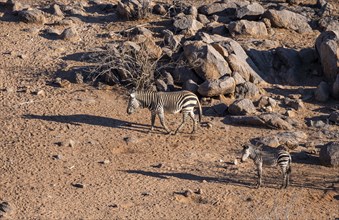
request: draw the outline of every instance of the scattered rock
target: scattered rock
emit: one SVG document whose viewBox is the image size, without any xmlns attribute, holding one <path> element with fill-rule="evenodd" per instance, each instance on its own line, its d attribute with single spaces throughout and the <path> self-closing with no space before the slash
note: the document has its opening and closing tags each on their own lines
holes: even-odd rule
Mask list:
<svg viewBox="0 0 339 220">
<path fill-rule="evenodd" d="M 108 159 L 101 161 L 98 162 L 101 164 L 109 164 L 110 162 L 110 160 L 106 160 Z"/>
<path fill-rule="evenodd" d="M 290 107 L 296 110 L 304 109 L 305 108 L 304 106 L 304 102 L 303 104 L 302 100 L 299 99 L 295 99 L 285 98 L 284 101 L 285 104 Z"/>
<path fill-rule="evenodd" d="M 84 184 L 80 183 L 72 183 L 72 186 L 78 188 L 83 188 L 86 186 Z"/>
<path fill-rule="evenodd" d="M 322 164 L 328 166 L 338 167 L 339 165 L 339 142 L 329 142 L 321 148 L 319 156 L 319 158 Z"/>
<path fill-rule="evenodd" d="M 1 202 L 0 205 L 0 218 L 4 217 L 6 214 L 6 216 L 10 215 L 13 211 L 13 207 L 7 202 Z"/>
<path fill-rule="evenodd" d="M 258 101 L 257 105 L 260 109 L 264 109 L 268 107 L 272 107 L 270 108 L 275 109 L 278 105 L 277 101 L 270 97 L 266 96 L 262 96 Z"/>
<path fill-rule="evenodd" d="M 243 115 L 252 114 L 256 112 L 256 109 L 254 105 L 251 100 L 247 99 L 240 99 L 235 101 L 229 106 L 228 110 L 230 114 L 235 115 Z"/>
<path fill-rule="evenodd" d="M 60 17 L 64 17 L 64 15 L 59 5 L 58 4 L 54 4 L 51 6 L 52 12 L 53 14 Z"/>
<path fill-rule="evenodd" d="M 235 91 L 236 98 L 244 98 L 255 99 L 259 97 L 260 95 L 260 91 L 258 87 L 253 83 L 249 82 L 245 82 L 245 83 L 237 85 Z"/>
<path fill-rule="evenodd" d="M 44 97 L 45 95 L 46 97 L 46 92 L 43 90 L 38 90 L 36 93 L 36 95 Z"/>
<path fill-rule="evenodd" d="M 72 41 L 77 41 L 81 38 L 80 37 L 78 33 L 74 27 L 72 27 L 65 29 L 61 34 L 60 36 L 62 38 L 60 39 Z"/>
<path fill-rule="evenodd" d="M 237 166 L 239 163 L 237 159 L 234 159 L 233 164 L 233 165 Z"/>
<path fill-rule="evenodd" d="M 312 30 L 308 23 L 307 18 L 304 16 L 285 9 L 280 11 L 272 9 L 270 9 L 265 12 L 263 16 L 269 19 L 273 27 L 284 28 L 294 30 L 300 33 L 311 32 Z"/>
<path fill-rule="evenodd" d="M 233 78 L 228 76 L 225 76 L 219 79 L 206 80 L 205 82 L 199 85 L 198 91 L 201 95 L 206 96 L 210 96 L 208 97 L 214 96 L 218 96 L 224 94 L 233 94 L 235 90 L 235 82 Z"/>
<path fill-rule="evenodd" d="M 194 193 L 192 190 L 188 189 L 189 190 L 184 190 L 186 191 L 182 194 L 186 197 L 190 197 L 195 194 Z"/>
<path fill-rule="evenodd" d="M 255 20 L 259 19 L 259 18 L 265 11 L 265 10 L 260 4 L 255 2 L 255 3 L 250 4 L 239 8 L 236 10 L 236 17 L 239 19 L 244 19 L 242 18 L 249 20 Z"/>
<path fill-rule="evenodd" d="M 333 84 L 332 91 L 332 95 L 335 99 L 339 99 L 339 75 L 338 73 L 335 81 Z"/>
<path fill-rule="evenodd" d="M 322 81 L 318 86 L 314 93 L 315 100 L 316 100 L 320 102 L 325 102 L 329 99 L 330 93 L 330 87 L 326 82 Z"/>
<path fill-rule="evenodd" d="M 329 121 L 330 121 L 338 125 L 339 125 L 339 110 L 332 112 L 329 116 Z"/>
<path fill-rule="evenodd" d="M 198 14 L 197 16 L 197 20 L 203 24 L 204 25 L 208 24 L 210 21 L 207 17 L 208 16 L 206 16 L 202 14 Z"/>
<path fill-rule="evenodd" d="M 164 44 L 174 51 L 176 51 L 179 47 L 181 43 L 181 41 L 183 37 L 183 35 L 175 35 L 169 30 L 165 29 L 163 32 L 164 36 Z"/>
<path fill-rule="evenodd" d="M 204 25 L 198 21 L 192 16 L 190 15 L 185 15 L 187 16 L 177 17 L 176 17 L 173 23 L 173 26 L 181 33 L 187 36 L 192 36 L 196 34 L 197 32 L 198 31 L 203 28 Z"/>
<path fill-rule="evenodd" d="M 153 8 L 153 13 L 156 14 L 160 15 L 164 15 L 168 12 L 167 11 L 163 5 L 161 4 L 155 4 Z"/>
<path fill-rule="evenodd" d="M 230 74 L 232 72 L 228 65 L 228 64 L 218 51 L 214 49 L 214 47 L 205 43 L 201 41 L 197 41 L 193 42 L 189 42 L 184 45 L 184 54 L 188 60 L 190 65 L 202 79 L 207 80 L 218 79 L 222 76 L 226 74 Z"/>
<path fill-rule="evenodd" d="M 200 188 L 198 189 L 197 190 L 195 193 L 201 195 L 203 192 L 204 191 Z"/>
<path fill-rule="evenodd" d="M 78 84 L 83 84 L 84 80 L 84 78 L 82 74 L 78 72 L 77 72 L 75 76 L 75 82 Z"/>
<path fill-rule="evenodd" d="M 244 125 L 259 126 L 264 126 L 268 128 L 289 130 L 293 128 L 293 127 L 287 120 L 288 118 L 276 113 L 263 113 L 263 114 L 256 116 L 233 116 L 229 117 L 231 123 Z"/>
<path fill-rule="evenodd" d="M 61 160 L 62 158 L 62 156 L 60 155 L 54 155 L 51 157 L 55 160 Z"/>
<path fill-rule="evenodd" d="M 117 6 L 117 11 L 122 17 L 133 20 L 142 18 L 146 16 L 147 14 L 148 9 L 151 2 L 152 1 L 138 0 L 119 0 Z"/>
<path fill-rule="evenodd" d="M 315 121 L 311 120 L 310 122 L 310 126 L 313 127 L 318 128 L 322 128 L 326 126 L 326 123 L 321 120 L 317 120 Z"/>
<path fill-rule="evenodd" d="M 21 20 L 27 23 L 35 23 L 42 24 L 46 23 L 46 19 L 42 11 L 41 11 L 37 9 L 31 9 L 27 10 L 19 11 L 18 15 Z"/>
<path fill-rule="evenodd" d="M 243 20 L 239 20 L 241 21 L 231 22 L 228 26 L 229 30 L 232 35 L 247 35 L 257 37 L 263 37 L 268 35 L 267 28 L 266 30 L 266 25 L 262 22 L 251 21 Z"/>
<path fill-rule="evenodd" d="M 292 109 L 288 109 L 288 111 L 287 109 L 284 115 L 289 117 L 292 118 L 296 117 L 297 113 L 296 111 Z"/>
</svg>

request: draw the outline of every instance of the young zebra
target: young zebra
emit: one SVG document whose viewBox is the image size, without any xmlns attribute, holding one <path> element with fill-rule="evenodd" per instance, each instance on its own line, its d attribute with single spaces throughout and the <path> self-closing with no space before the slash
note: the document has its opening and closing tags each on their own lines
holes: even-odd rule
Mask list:
<svg viewBox="0 0 339 220">
<path fill-rule="evenodd" d="M 291 170 L 291 158 L 290 153 L 286 151 L 279 147 L 276 149 L 271 149 L 275 152 L 264 152 L 263 150 L 256 147 L 252 145 L 244 145 L 243 148 L 241 162 L 246 161 L 248 157 L 253 160 L 257 168 L 258 177 L 257 188 L 261 187 L 262 181 L 262 166 L 264 165 L 275 166 L 279 166 L 283 175 L 283 181 L 281 187 L 281 188 L 285 188 L 289 185 L 289 181 Z"/>
<path fill-rule="evenodd" d="M 194 117 L 194 108 L 198 106 L 199 112 L 199 124 L 201 121 L 202 111 L 200 103 L 198 97 L 193 93 L 188 91 L 168 92 L 155 92 L 139 91 L 130 94 L 130 97 L 127 110 L 127 114 L 131 114 L 138 108 L 148 108 L 151 112 L 151 127 L 150 131 L 154 130 L 154 126 L 156 115 L 158 115 L 161 123 L 163 127 L 164 127 L 168 134 L 172 134 L 172 132 L 166 125 L 164 119 L 164 112 L 174 114 L 182 111 L 183 117 L 182 122 L 173 134 L 177 134 L 184 125 L 186 121 L 187 115 L 194 121 L 192 134 L 196 131 L 197 122 Z"/>
</svg>

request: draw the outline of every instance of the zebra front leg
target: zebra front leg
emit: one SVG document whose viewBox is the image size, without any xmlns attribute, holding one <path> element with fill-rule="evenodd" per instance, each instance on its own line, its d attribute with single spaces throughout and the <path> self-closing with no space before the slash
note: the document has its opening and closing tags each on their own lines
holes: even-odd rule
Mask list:
<svg viewBox="0 0 339 220">
<path fill-rule="evenodd" d="M 159 112 L 158 114 L 161 124 L 165 129 L 167 132 L 167 134 L 171 134 L 172 132 L 166 125 L 165 123 L 164 112 Z"/>
<path fill-rule="evenodd" d="M 195 133 L 196 132 L 196 128 L 198 123 L 197 124 L 197 120 L 195 120 L 195 116 L 193 112 L 191 112 L 193 111 L 189 112 L 189 115 L 193 121 L 193 129 L 191 133 Z"/>
<path fill-rule="evenodd" d="M 185 112 L 183 112 L 183 117 L 182 122 L 176 130 L 174 134 L 175 135 L 181 130 L 186 121 L 187 115 L 187 113 Z"/>
<path fill-rule="evenodd" d="M 154 126 L 156 117 L 156 113 L 152 111 L 151 114 L 151 127 L 149 131 L 149 133 L 154 130 Z"/>
<path fill-rule="evenodd" d="M 259 162 L 257 165 L 257 169 L 258 179 L 257 183 L 256 188 L 259 188 L 262 184 L 262 162 Z"/>
</svg>

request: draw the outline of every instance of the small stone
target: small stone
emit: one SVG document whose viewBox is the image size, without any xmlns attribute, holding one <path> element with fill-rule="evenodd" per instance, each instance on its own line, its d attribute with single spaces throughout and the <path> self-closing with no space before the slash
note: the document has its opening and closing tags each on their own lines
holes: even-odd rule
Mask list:
<svg viewBox="0 0 339 220">
<path fill-rule="evenodd" d="M 194 194 L 192 190 L 189 189 L 187 190 L 182 194 L 186 197 L 189 197 L 193 195 Z"/>
<path fill-rule="evenodd" d="M 76 73 L 75 80 L 77 84 L 83 84 L 84 77 L 83 76 L 81 73 Z"/>
<path fill-rule="evenodd" d="M 196 191 L 196 195 L 197 194 L 201 195 L 203 192 L 204 191 L 200 188 Z"/>
<path fill-rule="evenodd" d="M 8 87 L 4 90 L 6 90 L 6 92 L 11 93 L 15 92 L 15 89 L 12 87 Z"/>
<path fill-rule="evenodd" d="M 234 159 L 233 163 L 234 165 L 238 165 L 238 160 L 236 159 Z"/>
<path fill-rule="evenodd" d="M 36 95 L 41 96 L 43 96 L 43 98 L 46 94 L 44 90 L 40 90 L 36 92 Z"/>
<path fill-rule="evenodd" d="M 105 164 L 109 164 L 110 162 L 110 160 L 106 160 L 108 159 L 101 161 L 98 163 Z"/>
<path fill-rule="evenodd" d="M 153 13 L 156 14 L 161 15 L 165 15 L 167 12 L 164 6 L 160 4 L 156 4 L 153 8 Z"/>
<path fill-rule="evenodd" d="M 286 110 L 286 111 L 284 115 L 292 118 L 296 117 L 296 111 L 294 110 Z"/>
<path fill-rule="evenodd" d="M 202 180 L 202 183 L 207 183 L 207 181 L 206 180 Z"/>
<path fill-rule="evenodd" d="M 148 192 L 142 192 L 141 195 L 144 196 L 150 196 L 152 194 Z"/>
<path fill-rule="evenodd" d="M 61 35 L 60 34 L 61 39 L 65 40 L 74 41 L 78 41 L 80 38 L 78 33 L 74 27 L 69 28 L 65 29 Z"/>
<path fill-rule="evenodd" d="M 116 204 L 111 204 L 113 205 L 109 205 L 108 207 L 113 208 L 118 208 L 118 205 Z"/>
<path fill-rule="evenodd" d="M 62 158 L 62 156 L 60 155 L 54 155 L 51 157 L 55 160 L 61 160 Z"/>
<path fill-rule="evenodd" d="M 75 146 L 75 141 L 70 139 L 68 142 L 68 146 L 74 148 Z"/>
<path fill-rule="evenodd" d="M 1 216 L 1 212 L 8 213 L 12 211 L 12 209 L 8 202 L 3 202 L 1 203 L 0 204 L 0 218 Z"/>
<path fill-rule="evenodd" d="M 83 188 L 86 186 L 84 184 L 78 183 L 72 183 L 72 187 L 73 186 L 77 188 Z"/>
</svg>

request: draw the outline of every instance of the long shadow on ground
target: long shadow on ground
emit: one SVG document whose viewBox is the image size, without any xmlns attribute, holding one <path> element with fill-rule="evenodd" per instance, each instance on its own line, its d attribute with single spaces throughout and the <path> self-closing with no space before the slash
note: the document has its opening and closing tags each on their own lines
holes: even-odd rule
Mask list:
<svg viewBox="0 0 339 220">
<path fill-rule="evenodd" d="M 204 180 L 208 182 L 212 182 L 216 183 L 227 184 L 249 188 L 256 188 L 257 176 L 252 173 L 241 174 L 237 173 L 227 173 L 219 178 L 215 177 L 201 176 L 193 174 L 180 172 L 156 172 L 141 170 L 122 170 L 129 174 L 137 174 L 156 178 L 163 179 L 169 179 L 169 177 L 174 177 L 180 179 L 194 181 L 202 182 Z M 312 174 L 308 176 L 297 177 L 297 174 L 293 174 L 290 183 L 290 187 L 303 188 L 307 188 L 319 190 L 333 190 L 333 183 L 338 183 L 339 179 L 335 176 L 326 177 L 321 175 Z M 268 177 L 267 173 L 263 179 L 263 188 L 271 188 L 280 189 L 281 182 L 280 177 L 276 176 Z"/>
<path fill-rule="evenodd" d="M 77 125 L 86 124 L 98 126 L 102 126 L 106 127 L 124 129 L 128 130 L 132 130 L 141 132 L 146 133 L 148 132 L 151 126 L 149 125 L 129 122 L 113 118 L 91 115 L 81 114 L 77 114 L 75 115 L 24 115 L 22 116 L 26 119 L 30 119 L 50 121 L 54 122 L 70 124 Z"/>
</svg>

